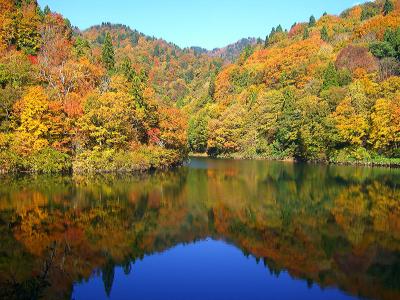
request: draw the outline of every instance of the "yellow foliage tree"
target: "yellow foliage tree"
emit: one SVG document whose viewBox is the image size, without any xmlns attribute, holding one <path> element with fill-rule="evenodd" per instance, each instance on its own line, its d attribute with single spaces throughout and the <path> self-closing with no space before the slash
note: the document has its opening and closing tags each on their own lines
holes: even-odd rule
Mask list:
<svg viewBox="0 0 400 300">
<path fill-rule="evenodd" d="M 28 89 L 24 97 L 15 104 L 14 111 L 18 121 L 18 126 L 15 134 L 14 143 L 14 150 L 21 155 L 27 155 L 41 150 L 46 147 L 51 146 L 59 150 L 64 150 L 70 140 L 69 134 L 67 129 L 64 115 L 61 112 L 61 103 L 49 100 L 47 95 L 42 87 L 35 86 Z"/>
<path fill-rule="evenodd" d="M 17 130 L 15 138 L 15 145 L 17 153 L 24 154 L 28 154 L 42 149 L 49 145 L 49 142 L 46 138 L 50 130 L 48 122 L 49 118 L 48 114 L 49 104 L 49 100 L 42 87 L 32 87 L 21 100 L 16 103 L 14 109 L 19 117 L 20 124 Z"/>
<path fill-rule="evenodd" d="M 357 113 L 351 102 L 351 98 L 347 97 L 337 106 L 336 110 L 333 114 L 333 118 L 336 124 L 336 128 L 344 141 L 353 145 L 361 146 L 366 138 L 369 127 L 369 125 L 364 115 Z"/>
<path fill-rule="evenodd" d="M 400 141 L 400 120 L 399 116 L 400 110 L 400 98 L 398 97 L 393 100 L 383 99 L 377 100 L 372 112 L 371 119 L 372 123 L 370 137 L 370 142 L 376 150 L 383 151 L 394 145 L 397 149 L 397 145 Z"/>
</svg>

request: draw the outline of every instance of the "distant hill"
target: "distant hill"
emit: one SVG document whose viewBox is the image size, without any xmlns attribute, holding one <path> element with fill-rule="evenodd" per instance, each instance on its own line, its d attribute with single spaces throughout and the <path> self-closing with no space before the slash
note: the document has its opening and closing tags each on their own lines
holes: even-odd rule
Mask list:
<svg viewBox="0 0 400 300">
<path fill-rule="evenodd" d="M 250 37 L 248 38 L 243 38 L 236 42 L 232 44 L 226 46 L 222 48 L 216 48 L 211 51 L 207 53 L 212 57 L 220 58 L 224 60 L 224 61 L 233 62 L 238 58 L 244 49 L 248 46 L 253 46 L 257 44 L 257 39 L 255 38 Z"/>
<path fill-rule="evenodd" d="M 198 54 L 205 54 L 211 57 L 215 58 L 219 58 L 226 62 L 231 63 L 235 62 L 240 55 L 246 47 L 256 45 L 258 41 L 258 43 L 263 43 L 263 41 L 259 39 L 250 37 L 246 38 L 243 38 L 236 42 L 221 48 L 216 48 L 212 50 L 208 50 L 204 48 L 195 46 L 189 48 Z"/>
</svg>

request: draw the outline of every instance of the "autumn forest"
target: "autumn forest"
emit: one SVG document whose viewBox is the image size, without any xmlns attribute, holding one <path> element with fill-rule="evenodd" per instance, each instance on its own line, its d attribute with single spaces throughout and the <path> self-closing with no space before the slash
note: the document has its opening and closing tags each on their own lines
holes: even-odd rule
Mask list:
<svg viewBox="0 0 400 300">
<path fill-rule="evenodd" d="M 225 48 L 211 51 L 196 47 L 182 49 L 174 44 L 144 34 L 123 25 L 106 23 L 81 31 L 61 15 L 47 7 L 41 8 L 35 0 L 0 0 L 0 171 L 4 173 L 21 171 L 43 173 L 66 172 L 130 172 L 164 168 L 180 164 L 192 153 L 205 153 L 213 157 L 258 158 L 336 163 L 355 163 L 385 165 L 400 165 L 400 1 L 380 0 L 354 6 L 337 15 L 324 14 L 319 20 L 312 15 L 306 22 L 297 22 L 289 29 L 278 24 L 262 39 L 244 39 Z"/>
<path fill-rule="evenodd" d="M 203 16 L 185 1 L 122 1 L 122 8 L 138 27 L 106 22 L 97 25 L 85 9 L 75 12 L 78 2 L 108 12 L 110 1 L 64 1 L 64 16 L 53 9 L 61 1 L 21 0 L 0 0 L 0 299 L 14 300 L 65 299 L 103 300 L 124 299 L 224 299 L 391 300 L 400 299 L 400 96 L 400 0 L 377 0 L 358 4 L 334 15 L 324 9 L 340 12 L 346 5 L 317 0 L 309 1 L 300 15 L 306 20 L 289 20 L 284 12 L 269 12 L 286 18 L 272 28 L 262 28 L 263 37 L 249 37 L 213 50 L 180 44 L 179 37 L 188 35 L 175 32 L 175 43 L 139 31 L 139 13 L 160 29 L 166 23 L 156 18 L 162 15 L 179 19 L 178 26 L 189 25 L 178 18 L 194 12 L 205 27 Z M 237 1 L 247 15 L 263 6 L 280 7 L 270 1 Z M 219 15 L 226 7 L 218 1 L 206 0 L 197 5 L 206 10 L 211 5 Z M 241 27 L 258 27 L 243 21 L 229 10 L 226 15 Z M 78 19 L 71 20 L 80 12 L 91 24 L 85 30 Z M 144 3 L 150 2 L 150 9 L 130 9 Z M 213 33 L 221 43 L 231 39 Z M 159 8 L 166 3 L 172 8 L 167 12 Z M 216 21 L 228 23 L 220 14 Z M 120 9 L 115 15 L 124 20 Z M 205 41 L 215 39 L 207 34 Z"/>
</svg>

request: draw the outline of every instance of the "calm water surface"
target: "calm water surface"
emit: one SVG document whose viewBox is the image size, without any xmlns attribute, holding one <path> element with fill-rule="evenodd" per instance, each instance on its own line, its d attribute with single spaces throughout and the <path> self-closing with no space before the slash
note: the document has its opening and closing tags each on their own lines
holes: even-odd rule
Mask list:
<svg viewBox="0 0 400 300">
<path fill-rule="evenodd" d="M 322 166 L 260 161 L 245 161 L 193 159 L 188 165 L 169 172 L 138 176 L 70 176 L 0 177 L 0 299 L 279 299 L 400 299 L 400 170 L 358 167 Z"/>
</svg>

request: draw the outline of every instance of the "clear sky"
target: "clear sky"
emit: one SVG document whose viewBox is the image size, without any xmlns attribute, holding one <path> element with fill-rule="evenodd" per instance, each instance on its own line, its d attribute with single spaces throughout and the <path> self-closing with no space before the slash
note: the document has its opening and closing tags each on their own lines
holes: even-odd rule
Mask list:
<svg viewBox="0 0 400 300">
<path fill-rule="evenodd" d="M 70 20 L 72 24 L 82 29 L 104 22 L 121 23 L 146 34 L 173 42 L 182 47 L 193 46 L 199 46 L 209 49 L 225 46 L 244 37 L 265 37 L 272 27 L 281 24 L 287 29 L 295 22 L 307 20 L 312 13 L 318 18 L 325 11 L 331 14 L 338 14 L 343 10 L 354 5 L 357 0 L 220 0 L 86 0 L 38 0 L 41 6 L 49 5 L 52 10 L 61 13 Z"/>
</svg>

